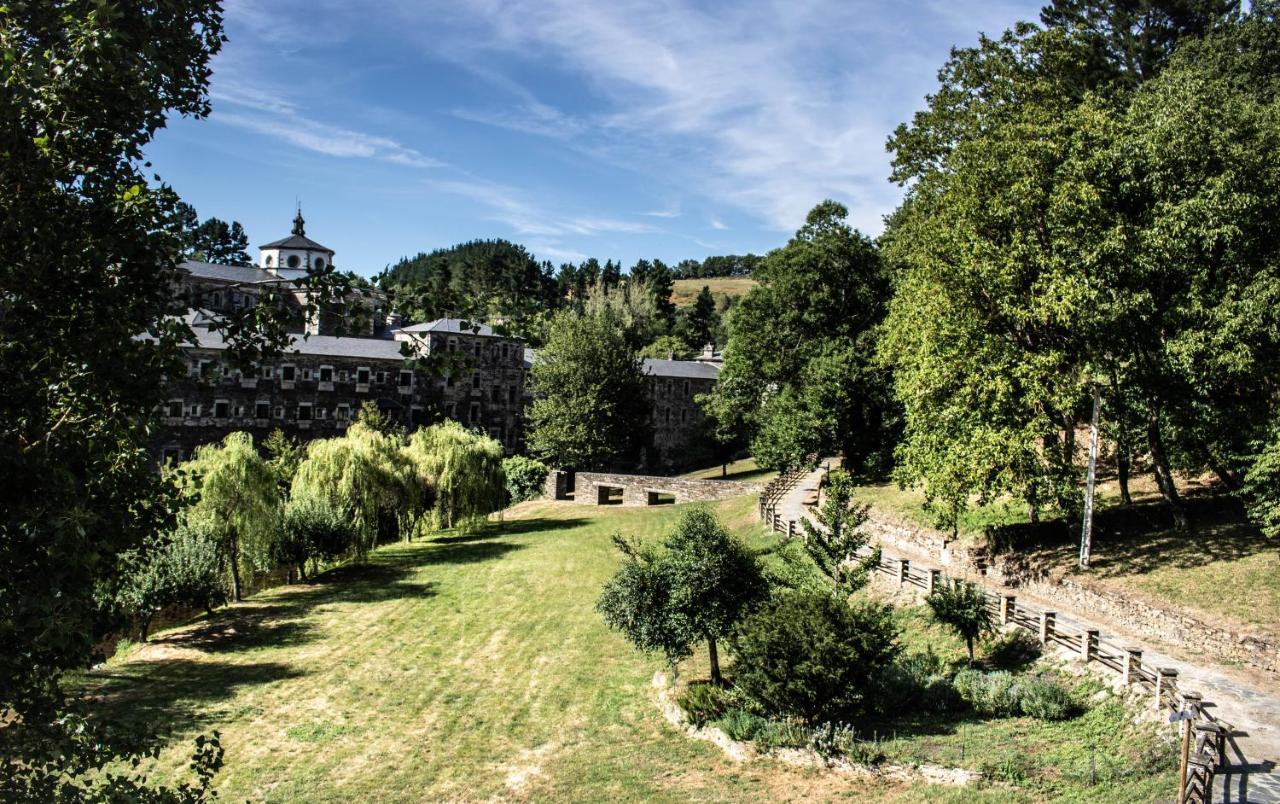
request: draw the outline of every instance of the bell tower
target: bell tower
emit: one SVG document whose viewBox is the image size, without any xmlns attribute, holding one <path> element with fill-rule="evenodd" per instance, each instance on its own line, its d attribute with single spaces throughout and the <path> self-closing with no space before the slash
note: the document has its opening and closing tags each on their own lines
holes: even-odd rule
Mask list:
<svg viewBox="0 0 1280 804">
<path fill-rule="evenodd" d="M 290 236 L 260 246 L 260 256 L 259 267 L 272 273 L 287 278 L 300 278 L 307 273 L 332 269 L 334 251 L 307 237 L 305 233 L 305 221 L 299 204 L 294 218 Z"/>
</svg>

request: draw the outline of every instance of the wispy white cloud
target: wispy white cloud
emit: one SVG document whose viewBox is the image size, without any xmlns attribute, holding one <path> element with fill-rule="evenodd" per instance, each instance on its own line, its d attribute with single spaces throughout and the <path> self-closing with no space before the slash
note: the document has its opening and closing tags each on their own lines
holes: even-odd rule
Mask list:
<svg viewBox="0 0 1280 804">
<path fill-rule="evenodd" d="M 714 229 L 723 231 L 730 228 L 718 218 L 712 217 L 709 221 L 709 225 Z"/>
<path fill-rule="evenodd" d="M 713 199 L 734 204 L 782 231 L 795 228 L 815 203 L 829 196 L 848 204 L 854 224 L 875 232 L 899 195 L 889 183 L 884 141 L 896 123 L 906 120 L 932 86 L 948 44 L 973 40 L 980 29 L 999 30 L 1038 7 L 1021 1 L 934 0 L 932 11 L 908 13 L 900 4 L 835 3 L 759 0 L 709 6 L 689 0 L 478 0 L 463 6 L 447 4 L 467 36 L 451 38 L 450 56 L 492 76 L 503 56 L 517 64 L 550 64 L 575 76 L 603 106 L 589 115 L 569 114 L 537 100 L 528 90 L 517 90 L 521 105 L 503 112 L 462 110 L 459 117 L 564 139 L 613 141 L 611 156 L 625 155 L 639 171 L 678 162 L 679 177 Z M 442 39 L 438 27 L 442 9 L 414 0 L 398 0 L 399 12 L 433 49 Z M 698 155 L 694 160 L 668 158 L 675 150 Z M 518 85 L 518 66 L 500 82 Z M 922 36 L 921 24 L 932 26 L 931 36 Z"/>
<path fill-rule="evenodd" d="M 221 80 L 210 91 L 216 110 L 212 120 L 278 139 L 296 147 L 334 157 L 373 159 L 414 168 L 434 168 L 446 166 L 442 161 L 427 156 L 390 138 L 316 121 L 304 115 L 298 105 L 283 96 L 250 83 Z"/>
<path fill-rule="evenodd" d="M 681 214 L 681 206 L 678 201 L 664 208 L 646 211 L 641 213 L 644 216 L 657 218 L 668 219 L 678 218 Z"/>
</svg>

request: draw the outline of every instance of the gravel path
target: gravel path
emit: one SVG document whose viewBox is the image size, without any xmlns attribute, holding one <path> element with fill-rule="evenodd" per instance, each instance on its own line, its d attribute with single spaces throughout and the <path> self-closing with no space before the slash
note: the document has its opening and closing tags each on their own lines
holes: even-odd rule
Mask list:
<svg viewBox="0 0 1280 804">
<path fill-rule="evenodd" d="M 1233 675 L 1227 670 L 1196 665 L 1163 652 L 1152 650 L 1114 624 L 1082 612 L 1064 609 L 1061 604 L 1039 603 L 1044 607 L 1056 610 L 1058 622 L 1074 630 L 1097 629 L 1144 647 L 1143 664 L 1177 669 L 1180 689 L 1202 693 L 1210 715 L 1233 725 L 1233 731 L 1228 743 L 1228 771 L 1215 778 L 1213 801 L 1218 802 L 1280 802 L 1280 684 L 1269 684 L 1264 688 Z M 816 492 L 825 473 L 825 465 L 836 466 L 838 459 L 828 459 L 807 475 L 778 502 L 777 510 L 784 521 L 802 519 L 805 501 Z M 905 551 L 897 547 L 882 546 L 883 554 L 890 559 L 902 558 L 930 566 L 938 566 L 935 558 Z M 1019 591 L 1019 599 L 1037 603 L 1034 597 Z M 993 585 L 991 592 L 1006 591 Z"/>
</svg>

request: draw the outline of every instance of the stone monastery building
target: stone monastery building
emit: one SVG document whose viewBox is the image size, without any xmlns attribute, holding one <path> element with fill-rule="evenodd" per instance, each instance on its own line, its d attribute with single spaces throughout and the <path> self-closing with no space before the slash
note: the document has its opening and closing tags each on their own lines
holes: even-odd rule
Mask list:
<svg viewBox="0 0 1280 804">
<path fill-rule="evenodd" d="M 173 388 L 165 406 L 160 451 L 164 459 L 186 459 L 199 444 L 215 442 L 237 429 L 252 433 L 259 441 L 276 427 L 303 440 L 341 434 L 367 400 L 410 429 L 448 418 L 492 436 L 511 454 L 524 450 L 524 408 L 532 400 L 527 378 L 535 356 L 519 339 L 496 334 L 491 327 L 450 318 L 404 326 L 388 310 L 385 298 L 374 292 L 366 303 L 370 316 L 360 335 L 339 336 L 322 313 L 304 318 L 305 291 L 294 283 L 309 271 L 333 265 L 334 251 L 307 237 L 300 210 L 290 236 L 261 246 L 258 266 L 236 266 L 187 261 L 179 290 L 192 310 L 187 316 L 198 341 L 188 352 L 187 380 Z M 694 439 L 702 414 L 694 397 L 712 390 L 720 368 L 715 362 L 646 359 L 643 368 L 650 377 L 655 464 L 681 464 L 681 453 Z M 268 292 L 296 307 L 301 324 L 289 350 L 279 359 L 242 374 L 224 364 L 222 335 L 209 328 L 209 312 L 226 313 L 257 304 Z M 444 353 L 452 369 L 434 373 L 407 363 L 407 355 L 427 357 Z"/>
</svg>

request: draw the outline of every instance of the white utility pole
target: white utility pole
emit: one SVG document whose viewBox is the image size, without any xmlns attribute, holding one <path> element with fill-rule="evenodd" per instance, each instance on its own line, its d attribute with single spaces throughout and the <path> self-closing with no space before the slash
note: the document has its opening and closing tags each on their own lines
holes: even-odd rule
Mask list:
<svg viewBox="0 0 1280 804">
<path fill-rule="evenodd" d="M 1093 390 L 1093 406 L 1090 433 L 1087 478 L 1083 520 L 1082 538 L 1079 557 L 1079 568 L 1086 569 L 1089 565 L 1092 535 L 1093 514 L 1098 446 L 1098 425 L 1101 402 L 1100 387 L 1095 384 Z"/>
</svg>

